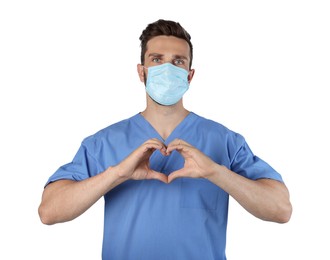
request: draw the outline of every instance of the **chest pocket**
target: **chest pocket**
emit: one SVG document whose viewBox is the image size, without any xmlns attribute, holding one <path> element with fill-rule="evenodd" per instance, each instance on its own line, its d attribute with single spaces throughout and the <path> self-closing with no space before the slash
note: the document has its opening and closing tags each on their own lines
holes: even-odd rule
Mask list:
<svg viewBox="0 0 330 260">
<path fill-rule="evenodd" d="M 219 187 L 207 180 L 199 179 L 183 178 L 181 183 L 180 206 L 183 208 L 193 208 L 197 209 L 216 210 L 217 208 L 217 204 L 220 191 Z"/>
</svg>

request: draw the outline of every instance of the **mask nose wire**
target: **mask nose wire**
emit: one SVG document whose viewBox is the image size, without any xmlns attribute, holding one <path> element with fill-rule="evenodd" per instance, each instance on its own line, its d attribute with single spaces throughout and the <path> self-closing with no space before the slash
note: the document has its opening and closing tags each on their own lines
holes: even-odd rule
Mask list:
<svg viewBox="0 0 330 260">
<path fill-rule="evenodd" d="M 141 64 L 143 68 L 148 70 L 148 67 L 145 67 L 145 66 Z M 171 62 L 166 62 L 162 64 L 159 64 L 162 65 L 168 63 L 172 64 L 173 65 Z M 158 66 L 159 66 L 159 65 L 155 65 Z"/>
</svg>

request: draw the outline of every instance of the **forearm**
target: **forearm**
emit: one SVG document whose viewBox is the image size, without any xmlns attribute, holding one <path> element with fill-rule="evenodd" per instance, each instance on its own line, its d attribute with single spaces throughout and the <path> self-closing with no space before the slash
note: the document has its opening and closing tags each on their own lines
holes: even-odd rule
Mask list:
<svg viewBox="0 0 330 260">
<path fill-rule="evenodd" d="M 251 180 L 246 178 L 231 171 L 225 167 L 220 165 L 217 165 L 213 174 L 208 177 L 210 181 L 217 185 L 225 191 L 231 196 L 250 213 L 259 218 L 267 221 L 271 221 L 280 223 L 284 223 L 290 220 L 292 209 L 289 197 L 289 192 L 284 184 L 274 180 L 264 179 L 256 180 Z"/>
<path fill-rule="evenodd" d="M 60 180 L 50 184 L 44 190 L 41 203 L 39 207 L 39 214 L 41 221 L 45 224 L 52 224 L 69 221 L 79 216 L 83 213 L 102 197 L 102 196 L 125 180 L 117 175 L 114 169 L 110 167 L 106 171 L 95 176 L 82 181 Z"/>
</svg>

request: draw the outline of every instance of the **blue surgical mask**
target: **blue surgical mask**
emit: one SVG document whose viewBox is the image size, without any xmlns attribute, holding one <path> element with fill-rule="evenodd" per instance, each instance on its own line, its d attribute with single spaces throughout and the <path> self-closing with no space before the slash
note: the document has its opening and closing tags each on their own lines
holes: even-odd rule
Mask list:
<svg viewBox="0 0 330 260">
<path fill-rule="evenodd" d="M 189 86 L 188 79 L 188 71 L 182 68 L 175 66 L 170 63 L 163 63 L 165 64 L 149 67 L 148 69 L 148 73 L 146 85 L 146 90 L 148 94 L 153 100 L 162 105 L 166 105 L 167 106 L 175 104 L 183 97 L 184 93 L 188 90 Z"/>
</svg>

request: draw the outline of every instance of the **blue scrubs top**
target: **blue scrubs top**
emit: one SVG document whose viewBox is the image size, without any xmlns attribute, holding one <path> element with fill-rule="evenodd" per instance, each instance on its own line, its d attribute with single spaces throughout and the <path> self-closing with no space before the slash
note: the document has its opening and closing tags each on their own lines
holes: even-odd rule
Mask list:
<svg viewBox="0 0 330 260">
<path fill-rule="evenodd" d="M 203 179 L 180 178 L 167 185 L 157 180 L 126 181 L 113 189 L 105 195 L 104 232 L 102 255 L 103 259 L 120 260 L 156 260 L 210 259 L 225 260 L 226 233 L 229 195 L 210 181 Z M 67 179 L 79 181 L 96 175 L 104 171 L 110 166 L 117 165 L 134 150 L 148 139 L 155 138 L 162 139 L 156 131 L 140 113 L 135 116 L 112 125 L 85 139 L 72 162 L 61 167 L 50 177 L 47 183 L 62 179 Z M 167 144 L 176 138 L 182 139 L 199 149 L 214 161 L 243 176 L 254 180 L 262 178 L 274 179 L 282 182 L 281 176 L 268 164 L 253 154 L 243 137 L 218 123 L 199 116 L 191 112 L 175 129 L 163 143 Z M 183 167 L 184 159 L 178 152 L 173 152 L 169 157 L 164 157 L 159 151 L 155 151 L 150 158 L 151 168 L 167 175 L 174 171 Z"/>
</svg>

